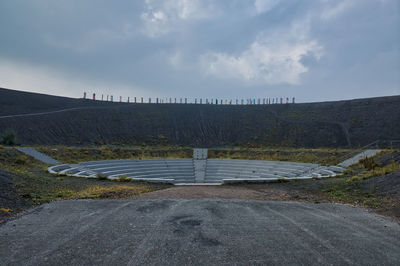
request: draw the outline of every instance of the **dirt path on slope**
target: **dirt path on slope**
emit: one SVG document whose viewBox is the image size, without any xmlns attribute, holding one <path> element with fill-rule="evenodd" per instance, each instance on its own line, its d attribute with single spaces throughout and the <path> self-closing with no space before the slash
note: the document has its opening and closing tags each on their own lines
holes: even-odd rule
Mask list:
<svg viewBox="0 0 400 266">
<path fill-rule="evenodd" d="M 353 195 L 351 193 L 342 197 L 336 197 L 326 190 L 335 187 L 335 178 L 328 180 L 311 181 L 280 183 L 256 184 L 244 184 L 213 186 L 177 186 L 135 196 L 134 199 L 199 199 L 203 198 L 216 199 L 266 200 L 281 201 L 292 201 L 322 203 L 342 203 L 364 208 L 370 211 L 387 217 L 395 221 L 400 223 L 400 199 L 394 195 L 382 190 L 379 184 L 375 184 L 377 190 L 372 194 L 367 193 L 371 185 L 360 183 L 359 189 L 364 190 L 363 194 Z M 365 200 L 372 200 L 377 199 L 380 205 L 373 205 L 362 202 Z M 385 177 L 377 177 L 377 181 Z M 373 182 L 375 178 L 366 181 Z M 336 193 L 341 193 L 344 191 L 339 191 Z"/>
<path fill-rule="evenodd" d="M 291 187 L 286 184 L 276 184 L 249 184 L 233 185 L 211 186 L 176 186 L 171 188 L 138 195 L 136 199 L 190 199 L 207 198 L 230 199 L 264 200 L 313 200 L 317 201 L 321 196 L 311 194 L 303 191 L 299 188 Z"/>
</svg>

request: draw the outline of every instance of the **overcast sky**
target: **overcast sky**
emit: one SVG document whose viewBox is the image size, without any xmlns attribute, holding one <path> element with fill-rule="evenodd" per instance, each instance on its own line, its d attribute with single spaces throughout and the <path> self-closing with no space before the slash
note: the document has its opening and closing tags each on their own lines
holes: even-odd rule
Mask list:
<svg viewBox="0 0 400 266">
<path fill-rule="evenodd" d="M 303 102 L 358 98 L 400 94 L 400 0 L 175 0 L 117 0 L 0 0 L 0 86 L 20 90 L 76 97 L 82 97 L 83 91 L 117 95 L 144 97 L 209 97 L 234 98 L 261 97 L 294 97 Z"/>
</svg>

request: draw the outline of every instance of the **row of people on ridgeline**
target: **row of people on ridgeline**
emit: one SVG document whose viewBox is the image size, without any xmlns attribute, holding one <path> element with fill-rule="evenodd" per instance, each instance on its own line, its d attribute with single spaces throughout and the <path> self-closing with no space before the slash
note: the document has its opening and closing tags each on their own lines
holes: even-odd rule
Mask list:
<svg viewBox="0 0 400 266">
<path fill-rule="evenodd" d="M 283 97 L 277 98 L 279 97 L 269 98 L 254 98 L 229 100 L 225 99 L 211 99 L 205 98 L 207 99 L 199 98 L 200 99 L 195 98 L 194 101 L 188 101 L 188 98 L 179 98 L 179 101 L 177 101 L 177 98 L 161 98 L 155 98 L 155 102 L 152 102 L 152 98 L 148 98 L 148 102 L 145 102 L 143 97 L 140 97 L 140 100 L 135 97 L 134 96 L 133 101 L 130 101 L 130 97 L 128 97 L 127 100 L 128 103 L 148 103 L 165 104 L 169 103 L 170 104 L 189 104 L 187 103 L 194 104 L 209 104 L 224 105 L 222 104 L 229 105 L 235 104 L 239 105 L 272 104 L 283 104 L 285 103 L 289 105 L 290 101 L 289 97 L 281 98 Z M 114 102 L 114 98 L 113 95 L 106 95 L 106 98 L 102 93 L 101 97 L 101 101 L 109 101 Z M 295 97 L 291 97 L 291 103 L 295 103 Z M 94 92 L 93 95 L 92 100 L 96 100 L 96 95 Z M 87 99 L 87 95 L 85 91 L 83 99 Z M 122 102 L 122 96 L 119 97 L 119 102 Z"/>
</svg>

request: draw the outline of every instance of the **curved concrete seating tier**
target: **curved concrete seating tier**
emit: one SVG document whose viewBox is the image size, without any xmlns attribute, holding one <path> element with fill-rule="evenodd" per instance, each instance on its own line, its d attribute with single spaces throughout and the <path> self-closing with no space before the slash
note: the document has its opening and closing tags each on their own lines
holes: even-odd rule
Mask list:
<svg viewBox="0 0 400 266">
<path fill-rule="evenodd" d="M 140 180 L 152 182 L 164 182 L 177 184 L 200 183 L 204 183 L 217 184 L 248 181 L 253 182 L 265 182 L 281 180 L 320 178 L 332 176 L 342 172 L 344 168 L 333 166 L 322 166 L 317 164 L 290 162 L 251 160 L 221 159 L 193 160 L 194 159 L 144 159 L 140 160 L 116 160 L 84 162 L 76 164 L 66 164 L 49 167 L 49 172 L 54 174 L 92 178 L 96 178 L 99 173 L 105 175 L 110 179 L 117 179 L 121 177 L 127 177 L 133 180 Z M 196 162 L 201 163 L 201 167 L 196 168 Z"/>
<path fill-rule="evenodd" d="M 310 178 L 317 177 L 333 176 L 336 174 L 331 171 L 319 169 L 319 165 L 315 164 L 269 161 L 236 160 L 219 159 L 209 159 L 207 162 L 205 182 L 219 182 L 222 177 L 223 182 L 246 181 L 265 181 L 270 181 L 282 179 L 293 179 L 298 178 L 303 180 L 305 175 Z"/>
</svg>

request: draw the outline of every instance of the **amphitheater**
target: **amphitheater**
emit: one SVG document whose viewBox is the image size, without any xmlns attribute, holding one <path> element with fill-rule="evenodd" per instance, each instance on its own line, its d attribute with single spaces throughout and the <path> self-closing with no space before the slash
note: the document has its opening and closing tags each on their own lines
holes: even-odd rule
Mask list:
<svg viewBox="0 0 400 266">
<path fill-rule="evenodd" d="M 284 180 L 303 179 L 322 178 L 335 176 L 342 173 L 344 168 L 337 166 L 323 166 L 318 164 L 294 162 L 251 160 L 223 159 L 211 159 L 207 158 L 207 149 L 194 149 L 193 155 L 193 159 L 147 159 L 125 160 L 112 160 L 83 162 L 76 164 L 65 164 L 49 167 L 49 172 L 53 174 L 91 178 L 96 178 L 100 174 L 107 176 L 108 179 L 119 179 L 122 177 L 134 180 L 153 182 L 163 182 L 178 185 L 187 185 L 194 184 L 199 185 L 206 184 L 215 185 L 227 183 L 244 182 L 263 182 Z"/>
</svg>

